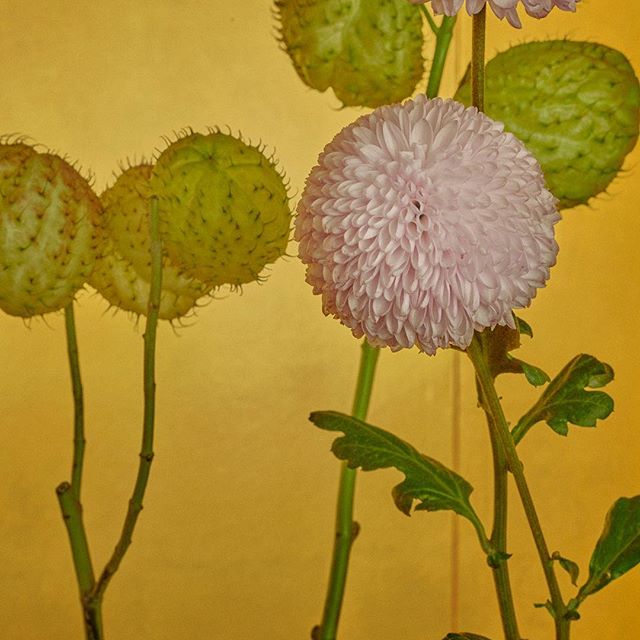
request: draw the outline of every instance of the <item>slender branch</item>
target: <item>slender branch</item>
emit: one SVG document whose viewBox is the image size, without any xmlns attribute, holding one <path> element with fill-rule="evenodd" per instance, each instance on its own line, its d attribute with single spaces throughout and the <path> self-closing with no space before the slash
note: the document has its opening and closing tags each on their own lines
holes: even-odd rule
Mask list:
<svg viewBox="0 0 640 640">
<path fill-rule="evenodd" d="M 152 197 L 150 209 L 151 247 L 151 279 L 146 326 L 144 336 L 144 410 L 142 439 L 137 476 L 121 534 L 110 559 L 104 568 L 93 591 L 90 601 L 90 606 L 99 609 L 105 591 L 111 579 L 118 569 L 124 556 L 132 541 L 132 536 L 140 513 L 143 507 L 143 500 L 154 455 L 153 450 L 155 399 L 155 351 L 162 278 L 162 244 L 159 233 L 157 200 Z"/>
<path fill-rule="evenodd" d="M 570 620 L 566 618 L 567 608 L 563 600 L 555 573 L 553 560 L 550 555 L 537 513 L 523 471 L 523 466 L 519 458 L 498 396 L 494 384 L 480 335 L 477 333 L 466 351 L 474 366 L 484 408 L 491 417 L 490 425 L 494 430 L 495 436 L 503 451 L 507 466 L 513 475 L 540 560 L 549 591 L 551 608 L 556 625 L 556 640 L 568 640 Z"/>
<path fill-rule="evenodd" d="M 494 517 L 490 542 L 500 554 L 505 554 L 505 558 L 496 562 L 492 568 L 504 633 L 507 640 L 520 640 L 520 636 L 513 599 L 509 574 L 508 562 L 506 561 L 507 545 L 508 486 L 508 469 L 505 457 L 497 437 L 492 415 L 488 413 L 486 415 L 488 424 L 493 458 L 494 476 Z"/>
<path fill-rule="evenodd" d="M 87 614 L 85 603 L 95 584 L 95 580 L 86 531 L 83 520 L 83 511 L 80 497 L 82 480 L 85 447 L 83 390 L 79 362 L 79 353 L 75 323 L 73 301 L 65 307 L 65 323 L 68 357 L 74 405 L 74 422 L 73 455 L 71 474 L 71 482 L 63 482 L 56 488 L 56 493 L 69 540 L 74 567 L 84 615 L 85 636 L 87 640 L 99 640 L 103 637 L 101 619 Z"/>
<path fill-rule="evenodd" d="M 78 346 L 76 333 L 73 302 L 65 306 L 65 324 L 67 340 L 67 349 L 72 385 L 72 390 L 74 402 L 74 439 L 73 456 L 71 478 L 71 490 L 76 500 L 80 501 L 85 446 L 86 442 L 84 432 L 84 412 L 83 389 L 80 371 Z"/>
<path fill-rule="evenodd" d="M 333 556 L 328 588 L 321 625 L 313 630 L 314 640 L 335 640 L 343 600 L 350 553 L 353 542 L 358 532 L 358 525 L 353 520 L 353 510 L 356 475 L 356 470 L 348 467 L 346 463 L 342 463 L 338 495 Z M 362 420 L 366 418 L 370 400 L 379 350 L 369 345 L 365 338 L 362 344 L 360 365 L 352 411 L 353 416 Z"/>
<path fill-rule="evenodd" d="M 434 32 L 436 35 L 436 43 L 426 91 L 427 98 L 433 98 L 438 95 L 446 59 L 453 36 L 453 31 L 456 21 L 456 16 L 444 16 L 440 27 Z M 430 17 L 427 11 L 425 9 L 426 14 Z"/>
<path fill-rule="evenodd" d="M 88 542 L 82 518 L 82 508 L 74 494 L 72 484 L 63 481 L 56 489 L 56 493 L 65 525 L 69 538 L 79 591 L 82 600 L 91 591 L 95 583 L 94 573 L 90 557 Z"/>
<path fill-rule="evenodd" d="M 430 28 L 435 35 L 438 36 L 440 30 L 431 14 L 424 5 L 420 5 L 420 8 L 429 25 Z"/>
</svg>

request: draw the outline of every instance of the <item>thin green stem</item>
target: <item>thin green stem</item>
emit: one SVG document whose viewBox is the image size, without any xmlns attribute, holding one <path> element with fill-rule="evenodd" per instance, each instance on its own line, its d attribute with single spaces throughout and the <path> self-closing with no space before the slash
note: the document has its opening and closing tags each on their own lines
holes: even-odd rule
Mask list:
<svg viewBox="0 0 640 640">
<path fill-rule="evenodd" d="M 350 553 L 352 545 L 358 531 L 358 526 L 353 519 L 353 510 L 356 475 L 356 471 L 343 463 L 341 469 L 336 515 L 335 535 L 332 564 L 327 594 L 321 625 L 315 628 L 313 634 L 314 640 L 335 640 L 344 594 Z M 362 344 L 360 365 L 352 411 L 353 416 L 362 420 L 366 418 L 370 400 L 379 350 L 369 345 L 365 338 Z"/>
<path fill-rule="evenodd" d="M 456 16 L 444 16 L 440 26 L 434 33 L 436 34 L 436 43 L 426 91 L 426 96 L 429 98 L 435 98 L 439 93 L 445 63 L 453 36 L 453 31 L 456 21 Z M 425 13 L 430 17 L 429 13 L 425 9 Z"/>
<path fill-rule="evenodd" d="M 536 509 L 524 475 L 523 466 L 518 456 L 494 383 L 481 335 L 477 333 L 466 351 L 475 368 L 477 381 L 481 392 L 481 401 L 484 409 L 491 418 L 490 425 L 494 431 L 496 439 L 502 449 L 507 466 L 514 478 L 539 557 L 550 595 L 550 604 L 556 627 L 556 640 L 568 640 L 570 620 L 566 618 L 567 608 L 563 600 L 555 573 L 553 561 L 549 552 Z"/>
<path fill-rule="evenodd" d="M 420 8 L 429 25 L 429 26 L 433 33 L 437 36 L 440 30 L 434 19 L 431 14 L 424 5 L 420 5 Z"/>
<path fill-rule="evenodd" d="M 67 349 L 72 385 L 72 389 L 74 404 L 74 423 L 73 456 L 71 478 L 71 490 L 76 500 L 80 501 L 85 446 L 86 442 L 84 432 L 84 413 L 83 390 L 80 370 L 78 346 L 75 323 L 73 301 L 65 307 L 65 324 L 67 340 Z"/>
<path fill-rule="evenodd" d="M 505 640 L 520 640 L 521 637 L 518 628 L 510 581 L 508 564 L 506 559 L 507 547 L 508 484 L 508 469 L 505 457 L 497 437 L 492 415 L 487 413 L 487 418 L 493 457 L 494 479 L 494 517 L 490 542 L 499 554 L 505 556 L 492 566 Z"/>
<path fill-rule="evenodd" d="M 113 553 L 103 570 L 97 582 L 87 605 L 90 610 L 100 610 L 104 593 L 111 579 L 118 569 L 127 550 L 131 543 L 134 530 L 140 513 L 143 507 L 143 501 L 154 455 L 153 448 L 155 405 L 155 352 L 162 279 L 162 243 L 160 238 L 157 200 L 152 197 L 150 209 L 151 251 L 151 279 L 146 326 L 144 336 L 144 410 L 142 439 L 138 471 L 132 495 L 130 499 L 122 531 Z"/>
<path fill-rule="evenodd" d="M 100 618 L 89 616 L 85 608 L 85 602 L 95 585 L 95 580 L 86 531 L 83 520 L 83 511 L 81 501 L 81 489 L 85 448 L 83 391 L 79 361 L 79 354 L 74 314 L 73 301 L 65 307 L 65 324 L 68 356 L 74 404 L 74 422 L 73 455 L 71 474 L 71 482 L 63 482 L 57 487 L 56 492 L 62 516 L 68 535 L 74 567 L 84 615 L 85 636 L 87 640 L 99 640 L 102 636 L 102 626 Z"/>
<path fill-rule="evenodd" d="M 94 572 L 91 560 L 88 542 L 82 516 L 82 507 L 74 492 L 71 483 L 63 482 L 57 487 L 56 492 L 64 523 L 67 530 L 81 603 L 85 603 L 95 584 Z M 91 622 L 85 613 L 85 632 L 87 640 L 97 640 L 102 637 L 100 624 L 95 621 Z"/>
</svg>

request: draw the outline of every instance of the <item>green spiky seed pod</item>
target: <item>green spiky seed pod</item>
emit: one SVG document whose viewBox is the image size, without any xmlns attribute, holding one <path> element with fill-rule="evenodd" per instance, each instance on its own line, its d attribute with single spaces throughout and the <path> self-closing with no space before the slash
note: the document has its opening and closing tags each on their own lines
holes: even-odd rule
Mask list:
<svg viewBox="0 0 640 640">
<path fill-rule="evenodd" d="M 126 169 L 118 177 L 115 183 L 100 196 L 105 216 L 105 231 L 99 259 L 89 282 L 94 288 L 114 306 L 141 315 L 146 315 L 151 276 L 150 253 L 149 211 L 151 199 L 150 181 L 153 165 L 144 163 Z M 199 281 L 186 276 L 165 257 L 163 264 L 162 287 L 159 312 L 160 319 L 172 320 L 185 315 L 194 307 L 196 301 L 208 293 L 211 288 Z"/>
<path fill-rule="evenodd" d="M 172 262 L 184 269 L 187 274 L 215 287 L 227 284 L 235 286 L 257 280 L 264 266 L 273 262 L 285 252 L 290 235 L 291 217 L 287 189 L 276 167 L 261 151 L 230 135 L 214 132 L 207 135 L 194 133 L 177 140 L 161 153 L 153 170 L 152 190 L 159 198 L 159 211 L 162 235 Z"/>
<path fill-rule="evenodd" d="M 307 86 L 322 92 L 331 87 L 340 101 L 346 106 L 362 106 L 373 107 L 401 101 L 412 94 L 424 71 L 422 21 L 420 11 L 405 0 L 276 0 L 277 15 L 280 22 L 281 40 L 300 78 Z"/>
<path fill-rule="evenodd" d="M 10 315 L 29 317 L 59 310 L 71 302 L 79 289 L 83 287 L 93 269 L 100 235 L 101 213 L 100 203 L 86 179 L 66 161 L 54 154 L 37 152 L 33 147 L 22 143 L 1 143 L 0 148 L 0 308 Z"/>
<path fill-rule="evenodd" d="M 617 174 L 627 153 L 633 148 L 637 140 L 640 114 L 640 85 L 629 62 L 622 53 L 601 44 L 564 40 L 525 43 L 499 54 L 486 64 L 486 111 L 489 116 L 504 123 L 506 129 L 522 140 L 541 164 L 549 188 L 560 201 L 560 207 L 567 208 L 583 203 L 604 190 Z M 470 79 L 467 74 L 454 98 L 467 105 L 471 104 Z"/>
</svg>

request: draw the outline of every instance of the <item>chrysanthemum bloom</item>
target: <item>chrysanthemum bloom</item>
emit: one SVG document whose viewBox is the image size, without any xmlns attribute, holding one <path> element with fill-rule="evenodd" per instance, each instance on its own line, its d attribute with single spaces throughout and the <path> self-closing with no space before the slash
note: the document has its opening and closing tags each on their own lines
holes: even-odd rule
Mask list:
<svg viewBox="0 0 640 640">
<path fill-rule="evenodd" d="M 521 28 L 521 23 L 517 11 L 517 4 L 521 1 L 527 13 L 531 16 L 537 18 L 543 18 L 556 6 L 560 9 L 566 11 L 575 11 L 578 0 L 466 0 L 466 8 L 469 15 L 474 15 L 481 11 L 487 2 L 498 18 L 502 19 L 506 17 L 508 21 L 513 27 Z M 431 1 L 434 13 L 450 16 L 457 15 L 465 0 L 408 0 L 413 4 L 424 4 Z"/>
<path fill-rule="evenodd" d="M 451 344 L 466 349 L 476 330 L 502 325 L 513 326 L 512 308 L 526 307 L 548 278 L 558 250 L 552 227 L 559 219 L 555 199 L 545 187 L 541 168 L 518 139 L 480 112 L 450 100 L 418 98 L 400 104 L 382 107 L 350 124 L 327 145 L 308 178 L 298 209 L 295 237 L 300 242 L 299 255 L 307 267 L 306 278 L 316 294 L 322 294 L 324 312 L 340 319 L 358 337 L 365 335 L 372 344 L 394 350 L 416 346 L 430 354 Z"/>
</svg>

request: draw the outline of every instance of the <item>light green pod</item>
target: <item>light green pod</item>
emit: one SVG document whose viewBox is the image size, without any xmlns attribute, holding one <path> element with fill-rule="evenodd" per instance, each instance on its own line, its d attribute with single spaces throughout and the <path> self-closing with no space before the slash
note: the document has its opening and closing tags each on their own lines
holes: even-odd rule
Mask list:
<svg viewBox="0 0 640 640">
<path fill-rule="evenodd" d="M 33 147 L 20 143 L 0 145 L 0 308 L 9 314 L 24 317 L 44 314 L 62 309 L 73 300 L 76 293 L 86 282 L 94 267 L 100 235 L 101 209 L 100 203 L 86 179 L 66 161 L 54 154 L 37 152 Z"/>
<path fill-rule="evenodd" d="M 506 129 L 520 138 L 539 161 L 549 188 L 560 201 L 559 207 L 566 208 L 585 203 L 592 197 L 604 191 L 619 171 L 624 159 L 637 142 L 640 114 L 640 85 L 629 62 L 622 53 L 600 44 L 565 40 L 526 43 L 513 47 L 499 54 L 486 64 L 486 83 L 485 106 L 487 114 L 494 119 L 504 122 Z M 454 98 L 470 105 L 470 79 L 467 74 Z"/>
<path fill-rule="evenodd" d="M 220 132 L 205 134 L 194 133 L 179 139 L 161 153 L 155 165 L 151 182 L 153 193 L 158 196 L 161 233 L 171 261 L 188 275 L 215 287 L 227 284 L 236 286 L 259 279 L 262 269 L 284 254 L 289 240 L 291 225 L 291 213 L 287 189 L 275 165 L 258 148 L 245 144 L 242 140 Z"/>
<path fill-rule="evenodd" d="M 146 315 L 151 280 L 150 254 L 151 248 L 149 224 L 149 211 L 151 199 L 150 180 L 153 168 L 151 164 L 144 163 L 126 169 L 120 174 L 113 185 L 104 191 L 100 197 L 104 209 L 105 227 L 99 257 L 89 283 L 112 305 L 139 315 Z M 177 267 L 171 264 L 165 251 L 162 273 L 162 285 L 159 312 L 160 319 L 172 320 L 183 316 L 193 309 L 197 301 L 212 289 L 204 283 L 186 275 Z"/>
<path fill-rule="evenodd" d="M 419 9 L 404 0 L 276 0 L 282 43 L 302 81 L 308 86 L 322 92 L 329 88 L 333 89 L 338 99 L 346 106 L 361 106 L 374 107 L 401 101 L 412 94 L 424 71 L 422 21 Z"/>
</svg>

